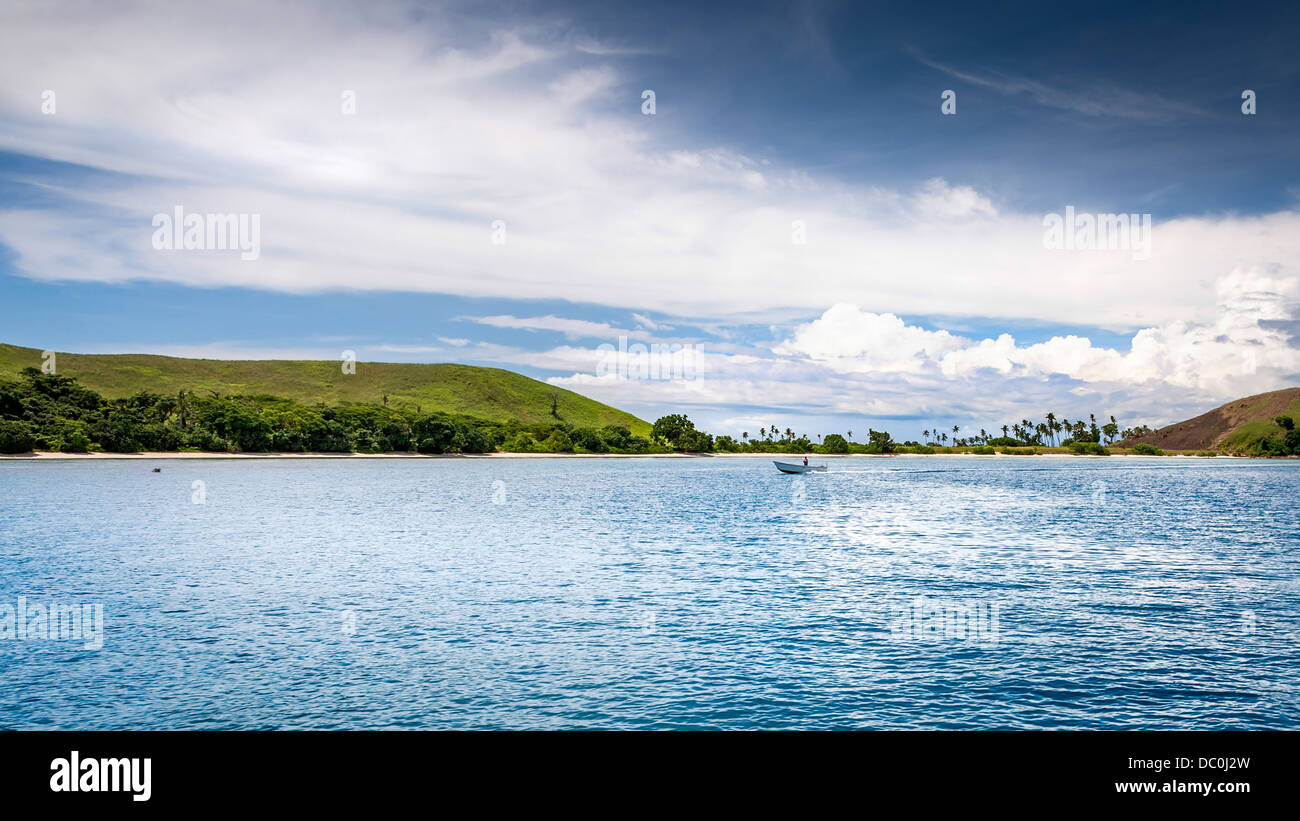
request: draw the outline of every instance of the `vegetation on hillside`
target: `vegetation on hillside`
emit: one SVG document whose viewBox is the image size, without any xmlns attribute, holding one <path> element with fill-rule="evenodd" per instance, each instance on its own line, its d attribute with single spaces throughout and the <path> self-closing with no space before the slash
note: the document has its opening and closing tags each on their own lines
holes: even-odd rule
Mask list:
<svg viewBox="0 0 1300 821">
<path fill-rule="evenodd" d="M 126 397 L 107 398 L 67 376 L 47 374 L 29 366 L 17 380 L 0 380 L 0 453 L 21 453 L 36 450 L 63 452 L 360 452 L 480 453 L 498 451 L 526 453 L 589 453 L 746 452 L 870 454 L 955 452 L 956 447 L 894 441 L 888 432 L 869 429 L 866 442 L 854 442 L 852 432 L 829 434 L 818 444 L 789 428 L 761 427 L 757 438 L 744 431 L 740 439 L 700 431 L 686 415 L 670 414 L 657 419 L 646 438 L 621 425 L 581 426 L 556 418 L 543 422 L 503 421 L 381 404 L 308 404 L 272 395 L 222 395 L 214 390 L 205 395 L 182 389 L 172 396 L 143 391 Z M 1034 440 L 983 437 L 975 446 L 960 438 L 957 445 L 979 455 L 993 455 L 995 443 L 1006 453 L 1035 453 Z M 1086 428 L 1080 441 L 1067 440 L 1073 453 L 1107 453 L 1099 443 L 1089 440 Z"/>
<path fill-rule="evenodd" d="M 311 404 L 268 394 L 201 394 L 183 389 L 170 396 L 146 391 L 110 399 L 67 376 L 47 374 L 29 366 L 14 380 L 0 379 L 0 454 L 39 450 L 67 452 L 361 452 L 482 453 L 486 452 L 651 454 L 673 452 L 875 454 L 908 453 L 953 453 L 1031 455 L 1053 448 L 1079 455 L 1104 455 L 1117 438 L 1147 435 L 1152 429 L 1142 426 L 1121 431 L 1113 416 L 1107 423 L 1060 420 L 1050 413 L 1041 424 L 1021 423 L 1003 426 L 1003 437 L 983 431 L 962 438 L 959 426 L 952 426 L 952 437 L 926 429 L 922 441 L 895 442 L 888 432 L 869 429 L 865 442 L 854 442 L 852 430 L 818 437 L 818 443 L 788 427 L 761 426 L 757 436 L 709 435 L 683 414 L 665 415 L 647 428 L 648 437 L 623 424 L 592 426 L 572 423 L 552 407 L 546 421 L 501 420 L 381 403 Z M 1224 441 L 1225 452 L 1253 456 L 1300 456 L 1300 433 L 1291 414 L 1243 424 Z M 1144 441 L 1130 446 L 1133 453 L 1158 456 L 1168 452 Z M 1213 456 L 1217 451 L 1199 450 L 1196 455 Z"/>
<path fill-rule="evenodd" d="M 175 397 L 182 392 L 197 396 L 276 396 L 307 406 L 377 405 L 416 415 L 438 412 L 503 423 L 512 421 L 550 425 L 558 422 L 597 430 L 610 425 L 628 428 L 636 436 L 649 439 L 651 425 L 635 416 L 573 392 L 507 370 L 458 364 L 353 363 L 346 373 L 341 361 L 228 361 L 131 354 L 111 355 L 56 353 L 54 371 L 111 400 L 146 393 Z M 43 367 L 43 354 L 39 350 L 0 344 L 0 380 L 19 380 L 24 367 Z"/>
<path fill-rule="evenodd" d="M 1258 420 L 1242 426 L 1227 436 L 1224 441 L 1225 448 L 1231 452 L 1239 455 L 1269 457 L 1286 456 L 1300 456 L 1300 430 L 1296 427 L 1295 417 L 1288 415 L 1280 415 L 1268 420 Z"/>
<path fill-rule="evenodd" d="M 200 395 L 184 390 L 167 396 L 146 392 L 109 400 L 70 377 L 46 374 L 27 367 L 16 381 L 0 380 L 0 453 L 18 453 L 36 450 L 75 452 L 205 451 L 210 452 L 346 452 L 377 453 L 398 451 L 479 453 L 499 450 L 526 452 L 652 453 L 668 451 L 668 447 L 637 435 L 624 425 L 585 427 L 558 420 L 548 422 L 496 421 L 464 415 L 371 404 L 308 405 L 284 398 L 265 395 L 240 396 Z"/>
<path fill-rule="evenodd" d="M 1165 451 L 1200 453 L 1208 450 L 1250 456 L 1272 456 L 1291 455 L 1285 441 L 1286 431 L 1276 422 L 1280 416 L 1300 420 L 1300 388 L 1286 388 L 1236 399 L 1196 416 L 1120 442 L 1118 447 L 1135 449 L 1143 443 Z"/>
</svg>

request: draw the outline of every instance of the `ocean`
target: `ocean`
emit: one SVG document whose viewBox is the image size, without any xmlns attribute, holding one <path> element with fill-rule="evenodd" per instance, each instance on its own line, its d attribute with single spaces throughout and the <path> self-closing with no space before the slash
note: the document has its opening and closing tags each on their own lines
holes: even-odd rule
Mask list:
<svg viewBox="0 0 1300 821">
<path fill-rule="evenodd" d="M 1230 459 L 901 456 L 826 460 L 827 473 L 788 477 L 760 458 L 530 459 L 0 460 L 0 727 L 80 729 L 1234 729 L 1300 727 L 1300 462 Z"/>
</svg>

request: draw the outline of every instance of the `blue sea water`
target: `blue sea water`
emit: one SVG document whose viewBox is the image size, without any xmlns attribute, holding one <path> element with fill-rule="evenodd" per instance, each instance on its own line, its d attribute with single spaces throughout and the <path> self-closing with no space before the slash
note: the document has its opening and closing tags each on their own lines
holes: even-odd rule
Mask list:
<svg viewBox="0 0 1300 821">
<path fill-rule="evenodd" d="M 105 729 L 328 728 L 1300 728 L 1300 463 L 1240 460 L 1043 458 L 833 458 L 826 474 L 788 477 L 756 458 L 640 459 L 199 460 L 139 461 L 0 461 L 0 614 L 19 603 L 102 604 L 102 648 L 74 639 L 0 638 L 0 727 Z"/>
</svg>

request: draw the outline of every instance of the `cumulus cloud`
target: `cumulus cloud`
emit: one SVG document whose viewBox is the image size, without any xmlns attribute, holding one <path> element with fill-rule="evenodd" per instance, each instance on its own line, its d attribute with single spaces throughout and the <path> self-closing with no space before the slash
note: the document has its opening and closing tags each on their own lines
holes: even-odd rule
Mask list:
<svg viewBox="0 0 1300 821">
<path fill-rule="evenodd" d="M 1052 407 L 1066 413 L 1105 411 L 1135 421 L 1161 425 L 1236 397 L 1286 387 L 1300 381 L 1300 343 L 1291 333 L 1300 312 L 1300 282 L 1256 270 L 1238 269 L 1215 281 L 1217 319 L 1208 323 L 1177 321 L 1138 330 L 1127 351 L 1099 346 L 1083 335 L 1064 335 L 1022 346 L 1009 334 L 981 339 L 910 325 L 891 313 L 877 314 L 849 304 L 834 305 L 815 320 L 795 327 L 789 338 L 765 351 L 707 353 L 702 357 L 704 377 L 693 383 L 640 381 L 578 373 L 550 380 L 622 406 L 695 406 L 721 424 L 747 417 L 733 410 L 745 407 L 838 416 L 975 419 L 985 424 L 1026 414 L 1025 408 Z"/>
<path fill-rule="evenodd" d="M 856 305 L 840 304 L 830 308 L 818 319 L 796 329 L 793 339 L 776 347 L 774 352 L 784 355 L 804 355 L 839 372 L 920 372 L 946 353 L 962 348 L 967 342 L 944 331 L 928 331 L 916 326 L 908 326 L 898 317 L 890 313 L 878 314 L 865 311 Z"/>
<path fill-rule="evenodd" d="M 940 358 L 940 367 L 946 376 L 965 376 L 987 368 L 1000 373 L 1063 374 L 1084 382 L 1161 383 L 1200 390 L 1221 398 L 1283 386 L 1300 374 L 1300 347 L 1286 328 L 1288 320 L 1296 319 L 1300 287 L 1296 278 L 1276 278 L 1254 270 L 1236 270 L 1216 282 L 1217 319 L 1211 324 L 1178 321 L 1137 331 L 1127 352 L 1093 346 L 1089 339 L 1074 336 L 1056 337 L 1041 343 L 1020 348 L 1009 334 L 951 351 Z"/>
<path fill-rule="evenodd" d="M 833 305 L 820 318 L 796 328 L 792 338 L 772 349 L 780 356 L 804 356 L 839 373 L 922 373 L 936 370 L 948 378 L 973 377 L 987 370 L 1004 376 L 1062 375 L 1087 383 L 1115 382 L 1133 384 L 1152 382 L 1197 389 L 1225 398 L 1242 389 L 1279 386 L 1300 373 L 1300 349 L 1289 328 L 1300 315 L 1300 279 L 1275 277 L 1255 269 L 1238 269 L 1215 281 L 1217 319 L 1209 324 L 1178 320 L 1135 332 L 1128 352 L 1093 345 L 1090 339 L 1075 335 L 1057 336 L 1037 344 L 1020 346 L 1011 334 L 979 340 L 909 325 L 893 314 L 876 314 L 848 304 Z"/>
</svg>

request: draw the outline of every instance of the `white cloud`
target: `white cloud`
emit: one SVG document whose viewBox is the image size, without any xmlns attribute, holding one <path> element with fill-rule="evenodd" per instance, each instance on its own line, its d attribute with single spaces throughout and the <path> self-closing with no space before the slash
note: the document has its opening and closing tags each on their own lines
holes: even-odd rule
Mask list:
<svg viewBox="0 0 1300 821">
<path fill-rule="evenodd" d="M 892 314 L 875 314 L 852 305 L 834 305 L 816 320 L 796 327 L 788 340 L 773 347 L 770 354 L 709 351 L 702 356 L 701 378 L 693 382 L 636 381 L 594 376 L 591 370 L 549 380 L 621 407 L 649 408 L 648 413 L 692 405 L 733 433 L 728 420 L 752 417 L 734 412 L 738 408 L 760 408 L 827 416 L 952 418 L 986 424 L 1037 413 L 1050 406 L 1068 415 L 1089 412 L 1117 413 L 1130 423 L 1162 424 L 1200 412 L 1232 398 L 1294 385 L 1300 372 L 1300 344 L 1291 336 L 1300 318 L 1300 286 L 1297 281 L 1242 268 L 1215 282 L 1217 319 L 1209 323 L 1174 322 L 1137 331 L 1127 352 L 1095 345 L 1087 337 L 1068 335 L 1021 347 L 1010 334 L 980 340 L 908 325 Z"/>
<path fill-rule="evenodd" d="M 627 335 L 628 331 L 618 329 L 606 323 L 597 322 L 559 317 L 552 315 L 522 318 L 509 315 L 497 315 L 481 317 L 466 317 L 471 321 L 494 327 L 517 329 L 554 331 L 562 333 L 571 338 L 612 337 Z"/>
<path fill-rule="evenodd" d="M 659 330 L 661 326 L 651 318 L 642 314 L 633 312 L 632 316 L 635 321 L 644 328 L 652 331 Z M 671 326 L 662 326 L 667 330 L 671 330 Z"/>
<path fill-rule="evenodd" d="M 616 73 L 607 65 L 576 70 L 551 83 L 550 88 L 561 105 L 573 106 L 586 101 L 592 97 L 609 89 L 616 80 Z"/>
<path fill-rule="evenodd" d="M 944 219 L 963 218 L 976 216 L 997 217 L 997 210 L 989 199 L 981 195 L 970 186 L 953 186 L 940 177 L 926 181 L 919 192 L 913 196 L 913 201 L 923 216 Z"/>
<path fill-rule="evenodd" d="M 959 181 L 934 180 L 890 189 L 838 182 L 774 160 L 690 139 L 691 122 L 669 130 L 639 113 L 640 86 L 623 84 L 609 54 L 596 55 L 563 26 L 493 31 L 491 22 L 429 16 L 413 23 L 399 3 L 321 17 L 293 4 L 248 4 L 209 9 L 145 3 L 127 8 L 52 4 L 3 6 L 0 29 L 24 32 L 0 51 L 0 148 L 126 174 L 102 185 L 57 191 L 73 201 L 57 209 L 0 209 L 0 241 L 15 250 L 17 271 L 35 278 L 116 282 L 144 278 L 208 287 L 231 285 L 296 292 L 330 289 L 404 290 L 484 297 L 560 299 L 622 307 L 653 305 L 657 312 L 704 321 L 758 315 L 779 321 L 844 301 L 895 314 L 997 316 L 1133 329 L 1178 321 L 1211 322 L 1212 281 L 1237 267 L 1275 268 L 1278 276 L 1294 276 L 1300 253 L 1300 213 L 1155 219 L 1152 258 L 1135 262 L 1127 252 L 1044 250 L 1042 214 L 1022 213 Z M 155 252 L 149 245 L 152 215 L 178 205 L 198 212 L 250 212 L 262 214 L 262 257 L 254 263 L 211 252 Z M 58 91 L 58 115 L 41 116 L 38 103 L 44 87 Z M 342 89 L 357 92 L 357 114 L 340 115 Z M 493 245 L 490 225 L 499 218 L 507 224 L 507 243 Z M 807 244 L 790 242 L 795 219 L 807 225 Z"/>
<path fill-rule="evenodd" d="M 1013 415 L 1066 394 L 1089 406 L 1103 400 L 1153 422 L 1245 393 L 1281 387 L 1300 373 L 1295 340 L 1300 214 L 1293 210 L 1255 216 L 1155 216 L 1151 258 L 1136 261 L 1128 251 L 1051 251 L 1044 248 L 1042 214 L 1025 212 L 959 180 L 931 179 L 889 188 L 838 181 L 788 163 L 691 137 L 692 123 L 639 115 L 641 85 L 621 75 L 619 56 L 645 52 L 637 43 L 598 44 L 560 25 L 504 30 L 492 20 L 411 15 L 403 3 L 318 15 L 297 4 L 237 2 L 209 8 L 196 5 L 4 4 L 0 29 L 11 34 L 0 53 L 0 149 L 111 171 L 92 187 L 37 180 L 61 208 L 0 204 L 0 241 L 14 250 L 17 271 L 34 278 L 118 282 L 137 279 L 300 292 L 328 289 L 413 291 L 514 299 L 571 300 L 682 318 L 725 339 L 737 317 L 779 324 L 825 310 L 766 352 L 721 343 L 706 345 L 707 376 L 694 382 L 637 382 L 594 376 L 599 352 L 574 344 L 537 352 L 457 338 L 380 349 L 572 373 L 552 380 L 619 406 L 718 408 L 718 422 L 749 418 L 739 407 L 856 415 Z M 150 246 L 152 216 L 181 203 L 187 211 L 261 214 L 263 256 L 254 263 L 216 252 L 158 252 Z M 1135 332 L 1128 351 L 1101 347 L 1080 335 L 1020 346 L 1011 335 L 977 340 L 903 322 L 908 315 L 1005 317 Z M 493 327 L 555 331 L 576 339 L 608 341 L 631 332 L 598 321 L 502 315 L 474 320 Z M 990 88 L 1042 98 L 1055 90 L 1010 78 L 982 78 Z M 46 87 L 58 92 L 58 114 L 41 116 L 38 101 Z M 227 342 L 186 351 L 240 357 Z M 357 114 L 341 115 L 340 93 L 356 92 Z M 490 242 L 494 219 L 508 226 L 505 245 Z M 796 219 L 807 227 L 807 244 L 791 242 Z M 672 328 L 634 313 L 645 332 Z"/>
<path fill-rule="evenodd" d="M 873 314 L 853 305 L 839 304 L 828 309 L 820 318 L 797 329 L 793 339 L 775 348 L 779 355 L 804 355 L 839 372 L 920 372 L 946 352 L 960 349 L 967 342 L 944 331 L 928 331 L 908 325 L 891 313 Z"/>
<path fill-rule="evenodd" d="M 1057 337 L 1035 345 L 1019 348 L 1008 334 L 948 353 L 941 358 L 942 372 L 948 376 L 971 375 L 985 368 L 1002 373 L 1063 374 L 1085 382 L 1114 382 L 1137 384 L 1149 381 L 1198 390 L 1225 399 L 1287 385 L 1300 371 L 1300 348 L 1282 324 L 1299 318 L 1300 291 L 1297 278 L 1278 279 L 1257 271 L 1238 269 L 1216 283 L 1218 317 L 1211 325 L 1178 321 L 1138 331 L 1128 352 L 1094 347 L 1088 339 L 1075 336 Z"/>
</svg>

